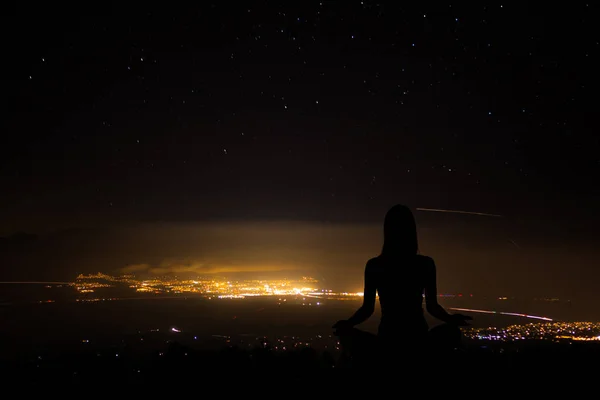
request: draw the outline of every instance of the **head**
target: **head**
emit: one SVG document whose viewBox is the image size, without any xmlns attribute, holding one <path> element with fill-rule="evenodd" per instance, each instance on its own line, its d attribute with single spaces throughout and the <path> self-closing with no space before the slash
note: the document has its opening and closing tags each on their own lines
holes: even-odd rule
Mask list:
<svg viewBox="0 0 600 400">
<path fill-rule="evenodd" d="M 382 251 L 382 255 L 399 256 L 405 256 L 416 255 L 418 251 L 418 244 L 415 219 L 410 209 L 403 205 L 395 205 L 386 213 L 384 224 L 384 242 Z"/>
</svg>

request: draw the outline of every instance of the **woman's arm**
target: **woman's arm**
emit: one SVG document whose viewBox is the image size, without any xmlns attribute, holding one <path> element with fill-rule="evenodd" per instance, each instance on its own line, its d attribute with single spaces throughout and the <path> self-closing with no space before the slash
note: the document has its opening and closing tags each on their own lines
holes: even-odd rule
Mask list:
<svg viewBox="0 0 600 400">
<path fill-rule="evenodd" d="M 360 324 L 368 319 L 373 314 L 376 300 L 376 280 L 374 275 L 373 266 L 368 262 L 365 268 L 364 281 L 364 290 L 363 305 L 347 320 L 338 322 L 334 327 L 353 327 Z"/>
<path fill-rule="evenodd" d="M 426 270 L 425 283 L 425 294 L 426 308 L 429 314 L 442 321 L 447 323 L 453 321 L 453 317 L 438 303 L 437 294 L 437 286 L 436 267 L 433 259 L 427 257 L 427 265 L 425 265 Z"/>
</svg>

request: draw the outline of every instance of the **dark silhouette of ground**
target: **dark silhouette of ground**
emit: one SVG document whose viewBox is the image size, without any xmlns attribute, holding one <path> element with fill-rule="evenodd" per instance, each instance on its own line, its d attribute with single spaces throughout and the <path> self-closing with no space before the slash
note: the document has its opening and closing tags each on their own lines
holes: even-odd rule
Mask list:
<svg viewBox="0 0 600 400">
<path fill-rule="evenodd" d="M 436 275 L 436 267 L 432 258 L 418 254 L 418 244 L 415 220 L 410 209 L 402 205 L 396 205 L 389 210 L 384 220 L 384 244 L 380 255 L 369 260 L 365 268 L 364 281 L 364 300 L 362 305 L 349 319 L 339 321 L 333 326 L 348 357 L 354 361 L 354 365 L 370 365 L 371 361 L 381 362 L 410 357 L 413 363 L 436 354 L 440 354 L 460 347 L 461 341 L 460 326 L 465 326 L 471 318 L 460 314 L 450 314 L 438 303 Z M 359 330 L 354 327 L 365 321 L 373 314 L 377 295 L 381 306 L 381 320 L 376 336 Z M 425 300 L 426 310 L 434 317 L 442 321 L 442 325 L 430 330 L 424 316 L 423 305 L 423 297 Z"/>
<path fill-rule="evenodd" d="M 530 394 L 540 395 L 568 388 L 571 397 L 579 390 L 588 390 L 594 387 L 594 378 L 598 371 L 595 361 L 600 355 L 600 346 L 596 343 L 557 343 L 530 341 L 508 351 L 501 343 L 471 343 L 459 350 L 451 350 L 451 357 L 429 361 L 421 369 L 413 368 L 401 358 L 383 365 L 371 364 L 372 376 L 345 363 L 330 353 L 304 348 L 281 353 L 269 348 L 244 349 L 236 347 L 224 347 L 220 350 L 202 351 L 187 347 L 177 342 L 171 342 L 163 348 L 137 353 L 122 348 L 117 358 L 112 347 L 96 348 L 87 352 L 68 352 L 26 360 L 19 363 L 0 364 L 0 379 L 5 390 L 14 387 L 21 390 L 37 387 L 46 390 L 53 388 L 71 389 L 77 387 L 94 391 L 109 388 L 118 390 L 133 389 L 137 391 L 165 389 L 172 391 L 185 391 L 192 387 L 203 393 L 216 391 L 222 395 L 261 393 L 262 398 L 279 398 L 308 391 L 314 396 L 325 392 L 345 396 L 382 389 L 389 383 L 397 395 L 408 395 L 415 388 L 424 394 L 453 394 L 471 397 Z M 398 348 L 407 347 L 406 343 L 396 343 Z"/>
</svg>

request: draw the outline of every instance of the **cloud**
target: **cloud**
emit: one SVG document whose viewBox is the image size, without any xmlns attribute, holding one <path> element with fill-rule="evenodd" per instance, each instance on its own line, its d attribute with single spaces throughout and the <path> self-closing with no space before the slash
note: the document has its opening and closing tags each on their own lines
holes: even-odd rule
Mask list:
<svg viewBox="0 0 600 400">
<path fill-rule="evenodd" d="M 120 269 L 121 272 L 125 274 L 134 274 L 138 272 L 146 272 L 151 266 L 147 264 L 132 264 L 134 265 L 129 265 L 125 267 Z"/>
<path fill-rule="evenodd" d="M 268 272 L 292 271 L 300 269 L 296 266 L 290 265 L 249 265 L 245 264 L 235 265 L 226 265 L 210 264 L 197 260 L 164 260 L 160 263 L 155 265 L 145 263 L 143 264 L 134 264 L 128 265 L 120 269 L 119 272 L 125 274 L 151 275 L 155 276 L 180 274 L 181 275 L 201 275 L 231 273 Z"/>
</svg>

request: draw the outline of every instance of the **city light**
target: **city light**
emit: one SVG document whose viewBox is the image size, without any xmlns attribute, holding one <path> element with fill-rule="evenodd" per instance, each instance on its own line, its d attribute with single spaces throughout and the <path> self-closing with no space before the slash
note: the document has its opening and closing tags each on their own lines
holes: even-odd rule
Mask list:
<svg viewBox="0 0 600 400">
<path fill-rule="evenodd" d="M 195 295 L 219 299 L 242 299 L 263 296 L 299 296 L 318 299 L 326 298 L 347 299 L 362 297 L 363 292 L 334 292 L 330 290 L 318 288 L 318 281 L 310 277 L 303 277 L 299 279 L 247 280 L 235 280 L 214 277 L 204 278 L 198 277 L 194 279 L 180 279 L 176 277 L 160 277 L 140 280 L 132 275 L 112 276 L 101 273 L 87 275 L 79 275 L 73 285 L 78 293 L 86 295 L 97 292 L 99 288 L 126 287 L 138 293 L 156 294 Z M 85 297 L 80 301 L 106 300 L 108 299 L 92 299 Z"/>
<path fill-rule="evenodd" d="M 548 322 L 546 323 L 533 323 L 521 325 L 512 325 L 505 328 L 487 327 L 489 328 L 463 328 L 462 330 L 465 337 L 469 339 L 495 341 L 545 340 L 556 341 L 600 341 L 600 323 L 588 322 Z"/>
</svg>

